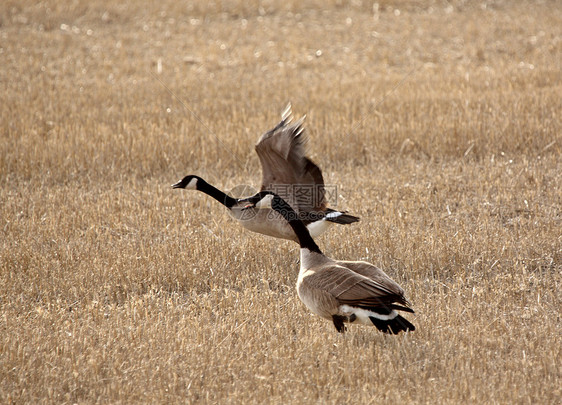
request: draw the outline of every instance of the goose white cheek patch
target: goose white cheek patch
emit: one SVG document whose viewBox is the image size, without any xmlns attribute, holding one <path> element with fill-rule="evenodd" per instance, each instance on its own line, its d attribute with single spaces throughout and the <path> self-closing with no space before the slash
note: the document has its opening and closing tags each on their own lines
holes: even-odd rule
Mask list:
<svg viewBox="0 0 562 405">
<path fill-rule="evenodd" d="M 307 228 L 313 238 L 321 234 L 329 227 L 331 223 L 327 221 L 326 221 L 324 217 L 323 219 L 313 222 L 307 225 Z"/>
<path fill-rule="evenodd" d="M 272 208 L 272 204 L 273 196 L 271 195 L 267 195 L 264 197 L 255 204 L 255 207 L 258 208 Z"/>
<path fill-rule="evenodd" d="M 185 189 L 197 190 L 197 180 L 196 178 L 192 178 L 186 186 Z"/>
</svg>

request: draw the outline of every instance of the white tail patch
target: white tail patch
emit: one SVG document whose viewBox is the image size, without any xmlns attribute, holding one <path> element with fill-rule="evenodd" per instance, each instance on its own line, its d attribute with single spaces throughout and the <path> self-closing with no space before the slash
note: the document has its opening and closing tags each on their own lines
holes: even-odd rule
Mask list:
<svg viewBox="0 0 562 405">
<path fill-rule="evenodd" d="M 339 308 L 341 314 L 348 316 L 352 314 L 356 316 L 358 322 L 363 324 L 372 325 L 372 323 L 369 317 L 373 317 L 381 320 L 386 321 L 394 319 L 398 314 L 394 309 L 387 315 L 380 314 L 375 312 L 360 308 L 353 307 L 348 305 L 341 305 Z"/>
<path fill-rule="evenodd" d="M 327 214 L 326 213 L 326 218 L 330 219 L 332 218 L 336 218 L 344 214 L 338 211 L 333 211 L 335 212 L 331 212 Z"/>
</svg>

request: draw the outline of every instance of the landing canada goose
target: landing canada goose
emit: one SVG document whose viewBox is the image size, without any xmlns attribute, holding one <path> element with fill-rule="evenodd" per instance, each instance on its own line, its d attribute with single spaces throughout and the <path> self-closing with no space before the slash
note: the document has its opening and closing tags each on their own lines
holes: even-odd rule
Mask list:
<svg viewBox="0 0 562 405">
<path fill-rule="evenodd" d="M 304 117 L 290 126 L 292 118 L 290 103 L 283 112 L 281 122 L 273 129 L 262 135 L 255 147 L 262 167 L 262 183 L 261 190 L 272 190 L 277 192 L 293 206 L 312 235 L 317 236 L 326 230 L 331 223 L 346 224 L 357 222 L 359 218 L 340 211 L 327 208 L 323 176 L 318 166 L 305 156 Z M 246 209 L 247 199 L 235 199 L 208 183 L 200 177 L 193 175 L 188 175 L 171 187 L 198 190 L 207 194 L 226 206 L 242 226 L 251 231 L 275 237 L 297 241 L 297 237 L 283 217 L 271 209 L 264 210 Z"/>
<path fill-rule="evenodd" d="M 283 216 L 297 235 L 300 246 L 300 269 L 297 284 L 298 297 L 315 314 L 332 321 L 337 331 L 342 332 L 346 331 L 345 322 L 372 325 L 384 333 L 397 334 L 401 331 L 414 331 L 415 326 L 396 312 L 397 310 L 414 313 L 405 297 L 403 289 L 379 268 L 367 262 L 361 261 L 336 261 L 325 256 L 314 241 L 309 232 L 290 205 L 273 192 L 263 191 L 248 199 L 255 207 L 272 208 Z"/>
</svg>

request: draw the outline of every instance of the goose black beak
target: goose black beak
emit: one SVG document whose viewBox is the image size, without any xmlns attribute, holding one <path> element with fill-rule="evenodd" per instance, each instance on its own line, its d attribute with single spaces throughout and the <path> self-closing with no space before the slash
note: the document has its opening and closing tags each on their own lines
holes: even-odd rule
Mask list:
<svg viewBox="0 0 562 405">
<path fill-rule="evenodd" d="M 181 180 L 179 181 L 178 182 L 171 185 L 171 187 L 175 189 L 176 188 L 181 188 Z"/>
</svg>

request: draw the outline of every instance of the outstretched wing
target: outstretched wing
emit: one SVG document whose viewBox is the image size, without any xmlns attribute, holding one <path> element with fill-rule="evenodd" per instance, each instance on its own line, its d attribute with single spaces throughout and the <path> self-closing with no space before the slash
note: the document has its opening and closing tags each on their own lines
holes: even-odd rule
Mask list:
<svg viewBox="0 0 562 405">
<path fill-rule="evenodd" d="M 319 167 L 307 157 L 305 145 L 307 140 L 304 127 L 304 116 L 292 124 L 292 114 L 291 107 L 289 103 L 282 115 L 282 120 L 276 127 L 262 135 L 255 147 L 262 166 L 262 182 L 261 191 L 267 190 L 272 191 L 279 195 L 285 200 L 299 213 L 325 211 L 326 205 L 323 176 Z"/>
</svg>

